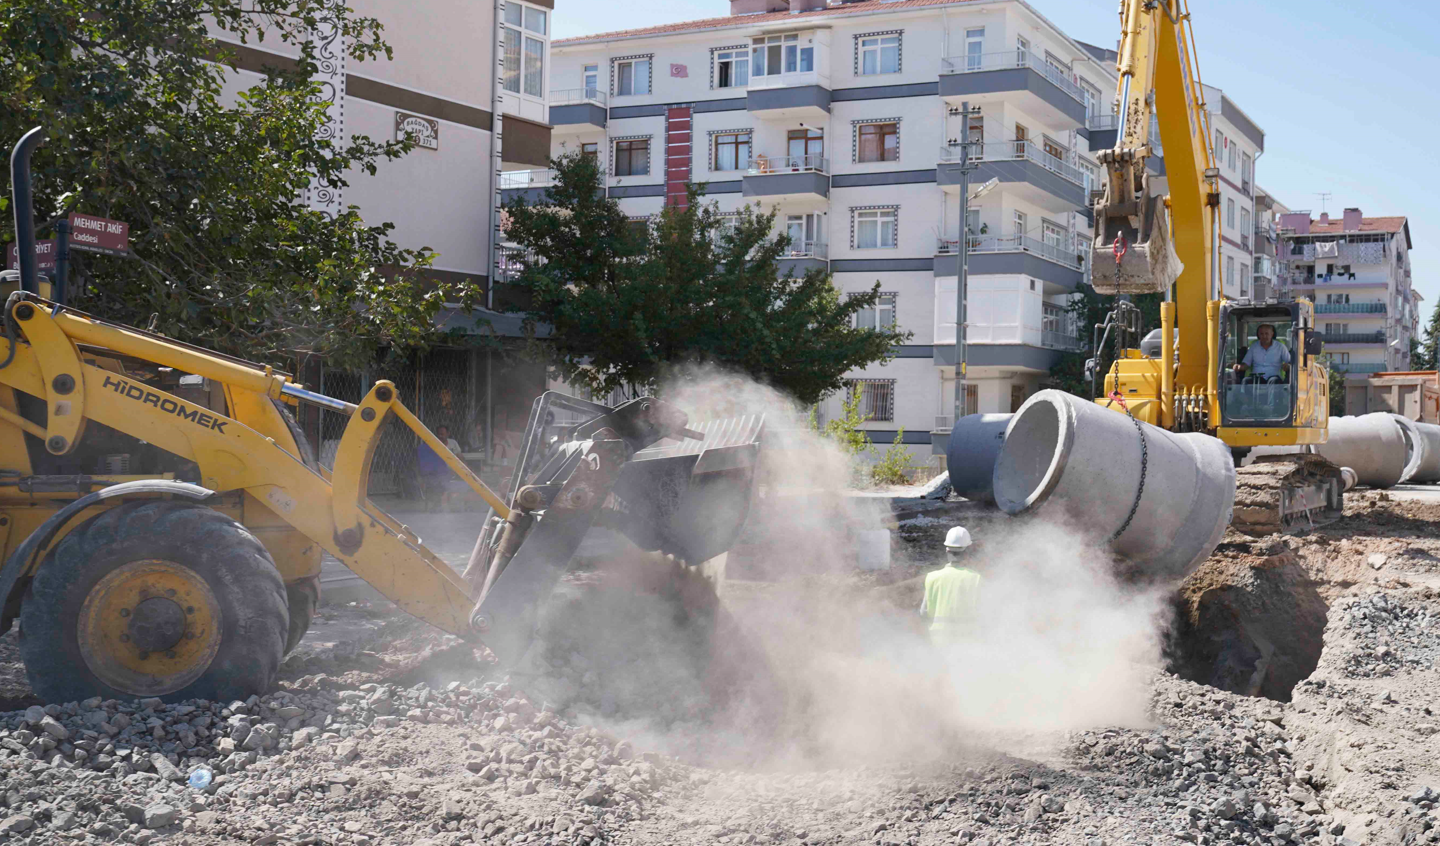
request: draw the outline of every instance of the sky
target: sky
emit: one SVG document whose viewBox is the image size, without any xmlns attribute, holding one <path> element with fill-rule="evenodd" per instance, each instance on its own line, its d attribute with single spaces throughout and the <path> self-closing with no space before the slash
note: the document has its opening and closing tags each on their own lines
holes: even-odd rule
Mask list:
<svg viewBox="0 0 1440 846">
<path fill-rule="evenodd" d="M 1413 244 L 1414 283 L 1424 298 L 1422 316 L 1440 303 L 1440 158 L 1434 151 L 1440 129 L 1440 2 L 1421 0 L 1384 4 L 1335 0 L 1195 0 L 1190 4 L 1202 80 L 1221 89 L 1266 132 L 1266 151 L 1256 164 L 1257 183 L 1291 209 L 1321 212 L 1320 191 L 1333 195 L 1324 208 L 1337 216 L 1345 207 L 1358 207 L 1368 216 L 1408 216 Z M 556 0 L 554 37 L 561 38 L 726 15 L 729 0 L 626 0 L 617 4 L 590 0 Z M 1030 0 L 1031 5 L 1074 39 L 1111 47 L 1119 37 L 1118 0 Z"/>
</svg>

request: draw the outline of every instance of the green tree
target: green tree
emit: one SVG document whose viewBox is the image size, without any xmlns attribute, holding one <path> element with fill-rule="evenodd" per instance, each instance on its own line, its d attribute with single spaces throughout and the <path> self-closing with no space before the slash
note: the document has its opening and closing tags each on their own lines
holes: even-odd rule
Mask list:
<svg viewBox="0 0 1440 846">
<path fill-rule="evenodd" d="M 1328 378 L 1328 384 L 1329 416 L 1334 417 L 1346 416 L 1346 372 L 1335 364 L 1329 355 L 1324 355 L 1322 360 L 1327 370 Z"/>
<path fill-rule="evenodd" d="M 871 478 L 876 485 L 900 485 L 909 484 L 913 475 L 918 468 L 914 463 L 912 453 L 903 443 L 904 431 L 903 427 L 897 431 L 896 438 L 871 468 Z"/>
<path fill-rule="evenodd" d="M 635 226 L 604 193 L 602 177 L 593 159 L 574 153 L 551 162 L 557 176 L 542 202 L 532 205 L 521 199 L 507 205 L 508 237 L 532 256 L 516 282 L 528 324 L 549 326 L 552 363 L 566 380 L 602 393 L 631 386 L 654 386 L 687 365 L 710 362 L 735 369 L 811 405 L 844 385 L 844 373 L 889 359 L 910 334 L 890 328 L 874 330 L 854 328 L 854 314 L 877 303 L 880 285 L 865 293 L 842 297 L 825 271 L 812 270 L 799 277 L 780 276 L 777 268 L 790 239 L 774 233 L 775 215 L 747 207 L 729 222 L 714 203 L 701 202 L 701 188 L 690 186 L 687 206 L 669 205 L 649 226 Z"/>
<path fill-rule="evenodd" d="M 1412 348 L 1411 367 L 1415 370 L 1432 370 L 1440 368 L 1440 302 L 1436 302 L 1430 318 L 1424 329 L 1424 340 L 1418 344 L 1418 351 L 1413 337 Z"/>
<path fill-rule="evenodd" d="M 341 365 L 368 361 L 381 346 L 422 348 L 436 336 L 430 320 L 446 299 L 473 305 L 481 291 L 469 283 L 438 291 L 417 273 L 431 262 L 429 250 L 402 250 L 389 240 L 390 224 L 368 225 L 353 206 L 330 217 L 307 206 L 306 192 L 342 190 L 353 173 L 374 173 L 379 163 L 408 153 L 411 144 L 354 136 L 342 142 L 329 139 L 317 71 L 316 32 L 335 27 L 354 62 L 391 56 L 378 20 L 355 15 L 346 5 L 308 0 L 0 0 L 0 143 L 7 148 L 32 126 L 45 125 L 49 139 L 33 159 L 39 235 L 74 210 L 130 222 L 132 258 L 75 255 L 72 282 L 77 306 L 120 321 L 155 324 L 157 331 L 238 355 L 280 363 L 299 353 L 320 352 Z M 299 52 L 297 58 L 234 98 L 223 90 L 234 53 L 211 38 L 211 26 L 244 43 L 276 38 Z M 6 213 L 5 241 L 15 238 Z"/>
</svg>

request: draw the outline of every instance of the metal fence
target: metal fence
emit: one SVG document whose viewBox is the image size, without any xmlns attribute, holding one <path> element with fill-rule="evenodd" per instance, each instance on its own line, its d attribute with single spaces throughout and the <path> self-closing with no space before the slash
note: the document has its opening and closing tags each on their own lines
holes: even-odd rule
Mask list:
<svg viewBox="0 0 1440 846">
<path fill-rule="evenodd" d="M 1072 98 L 1083 104 L 1086 99 L 1083 91 L 1067 72 L 1053 65 L 1029 51 L 1016 49 L 993 53 L 975 54 L 944 58 L 942 62 L 942 74 L 956 74 L 1029 67 L 1038 72 Z"/>
<path fill-rule="evenodd" d="M 747 174 L 752 175 L 761 175 L 791 173 L 813 172 L 829 174 L 829 162 L 826 157 L 816 154 L 797 156 L 782 156 L 770 157 L 760 153 L 747 162 Z"/>
</svg>

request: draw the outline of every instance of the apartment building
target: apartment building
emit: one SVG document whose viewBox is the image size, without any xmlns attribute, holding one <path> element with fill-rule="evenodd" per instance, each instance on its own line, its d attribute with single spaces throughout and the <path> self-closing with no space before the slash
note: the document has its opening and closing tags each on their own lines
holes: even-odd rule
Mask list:
<svg viewBox="0 0 1440 846">
<path fill-rule="evenodd" d="M 1081 343 L 1062 306 L 1085 279 L 1091 228 L 1088 207 L 1096 166 L 1089 126 L 1109 114 L 1116 83 L 1112 54 L 1074 42 L 1024 0 L 856 0 L 734 0 L 726 17 L 555 41 L 550 113 L 553 152 L 581 151 L 601 158 L 610 194 L 635 219 L 654 216 L 693 180 L 726 212 L 750 203 L 778 211 L 777 227 L 792 236 L 792 268 L 827 267 L 841 291 L 867 291 L 879 280 L 884 294 L 878 308 L 859 317 L 864 326 L 895 324 L 914 335 L 890 363 L 854 373 L 874 442 L 890 442 L 900 429 L 918 460 L 942 453 L 951 422 L 955 385 L 955 331 L 960 221 L 961 104 L 971 105 L 972 187 L 995 179 L 998 185 L 973 201 L 966 224 L 970 235 L 967 412 L 1011 411 L 1035 390 L 1060 353 Z M 549 173 L 507 173 L 509 194 L 540 195 Z M 822 413 L 836 413 L 837 398 Z"/>
<path fill-rule="evenodd" d="M 502 4 L 431 0 L 420 15 L 414 5 L 388 0 L 351 0 L 354 14 L 378 18 L 394 58 L 348 62 L 341 34 L 331 29 L 314 33 L 320 80 L 328 99 L 330 137 L 341 143 L 358 134 L 378 140 L 412 137 L 418 146 L 399 160 L 378 162 L 376 173 L 351 172 L 343 192 L 310 191 L 309 203 L 319 210 L 338 210 L 354 204 L 371 224 L 394 223 L 391 239 L 406 248 L 430 247 L 437 255 L 430 276 L 438 283 L 468 279 L 493 287 L 502 253 L 492 248 L 498 228 L 501 173 L 547 166 L 551 150 L 548 95 L 552 79 L 550 38 L 554 0 L 506 0 Z M 531 400 L 547 387 L 543 368 L 486 348 L 460 347 L 436 350 L 406 371 L 383 374 L 395 380 L 406 402 L 430 424 L 445 422 L 468 447 L 483 439 L 486 452 L 524 426 Z M 235 55 L 236 69 L 226 82 L 232 96 L 258 83 L 265 67 L 285 67 L 299 51 L 275 38 L 240 45 L 231 34 L 217 29 L 212 34 Z M 462 313 L 452 307 L 438 317 L 442 327 L 480 334 L 519 335 L 519 318 L 494 312 Z M 307 384 L 353 401 L 378 373 L 336 373 L 315 360 L 300 374 Z M 307 407 L 304 425 L 323 453 L 341 424 L 332 415 L 315 417 Z M 402 473 L 414 454 L 400 440 L 382 445 L 382 453 L 394 446 L 397 454 L 376 464 L 375 478 Z"/>
<path fill-rule="evenodd" d="M 1221 211 L 1221 264 L 1220 273 L 1222 292 L 1226 297 L 1245 299 L 1254 297 L 1253 270 L 1255 262 L 1254 225 L 1256 218 L 1255 195 L 1255 164 L 1264 151 L 1264 132 L 1219 88 L 1205 84 L 1204 93 L 1212 134 L 1212 157 L 1220 175 Z"/>
<path fill-rule="evenodd" d="M 1252 273 L 1253 297 L 1258 300 L 1278 298 L 1280 294 L 1276 280 L 1276 276 L 1280 254 L 1279 221 L 1281 216 L 1290 212 L 1289 208 L 1277 200 L 1274 196 L 1257 185 L 1254 190 L 1254 231 L 1252 243 L 1253 255 Z"/>
<path fill-rule="evenodd" d="M 1315 220 L 1307 210 L 1280 215 L 1279 232 L 1281 247 L 1277 282 L 1295 296 L 1313 298 L 1318 322 L 1325 331 L 1325 350 L 1335 368 L 1359 378 L 1374 372 L 1410 369 L 1410 339 L 1417 337 L 1421 296 L 1412 286 L 1411 237 L 1407 217 L 1365 217 L 1359 208 L 1347 208 L 1338 219 L 1324 212 Z"/>
</svg>

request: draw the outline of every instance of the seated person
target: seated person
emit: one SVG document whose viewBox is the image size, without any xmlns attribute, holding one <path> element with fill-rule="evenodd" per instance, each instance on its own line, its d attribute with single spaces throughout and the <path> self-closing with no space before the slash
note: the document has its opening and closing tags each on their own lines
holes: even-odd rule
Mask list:
<svg viewBox="0 0 1440 846">
<path fill-rule="evenodd" d="M 443 459 L 425 443 L 421 442 L 417 448 L 416 469 L 422 480 L 424 489 L 428 492 L 442 492 L 442 508 L 448 507 L 451 495 L 469 487 L 455 476 Z M 459 444 L 451 437 L 448 426 L 441 424 L 435 431 L 436 436 L 443 442 L 452 453 L 460 454 Z"/>
<path fill-rule="evenodd" d="M 1275 340 L 1276 331 L 1273 324 L 1260 324 L 1257 330 L 1257 342 L 1250 345 L 1241 361 L 1234 366 L 1234 371 L 1238 374 L 1243 374 L 1248 367 L 1251 372 L 1251 380 L 1267 384 L 1278 384 L 1286 381 L 1291 362 L 1290 352 L 1283 344 Z"/>
</svg>

